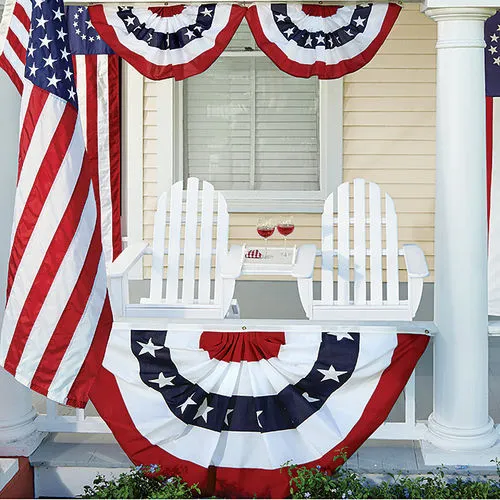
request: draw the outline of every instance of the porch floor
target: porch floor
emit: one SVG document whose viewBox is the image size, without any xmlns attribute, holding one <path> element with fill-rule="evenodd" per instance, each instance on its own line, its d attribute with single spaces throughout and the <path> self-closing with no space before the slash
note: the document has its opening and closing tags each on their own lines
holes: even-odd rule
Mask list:
<svg viewBox="0 0 500 500">
<path fill-rule="evenodd" d="M 56 433 L 50 435 L 30 457 L 30 461 L 35 469 L 35 497 L 67 498 L 83 494 L 83 485 L 90 484 L 98 472 L 108 477 L 117 476 L 128 469 L 132 464 L 111 435 L 93 434 L 80 435 Z M 348 467 L 362 474 L 376 482 L 389 478 L 388 473 L 401 473 L 406 475 L 425 474 L 432 471 L 436 471 L 439 467 L 425 465 L 418 441 L 393 441 L 374 440 L 366 442 L 347 462 Z M 444 470 L 447 476 L 470 476 L 479 478 L 497 476 L 496 465 L 489 466 L 471 466 L 465 465 L 447 466 Z"/>
</svg>

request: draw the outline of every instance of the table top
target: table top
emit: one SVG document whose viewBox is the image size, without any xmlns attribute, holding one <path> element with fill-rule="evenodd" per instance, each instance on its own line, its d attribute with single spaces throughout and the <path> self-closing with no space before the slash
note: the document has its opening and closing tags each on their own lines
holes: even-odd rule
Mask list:
<svg viewBox="0 0 500 500">
<path fill-rule="evenodd" d="M 242 269 L 242 275 L 290 275 L 295 261 L 297 250 L 295 246 L 291 248 L 287 248 L 287 255 L 284 254 L 284 249 L 281 245 L 280 247 L 268 247 L 266 256 L 264 247 L 251 247 L 246 249 L 246 253 L 257 248 L 262 254 L 262 258 L 253 258 L 245 257 Z"/>
</svg>

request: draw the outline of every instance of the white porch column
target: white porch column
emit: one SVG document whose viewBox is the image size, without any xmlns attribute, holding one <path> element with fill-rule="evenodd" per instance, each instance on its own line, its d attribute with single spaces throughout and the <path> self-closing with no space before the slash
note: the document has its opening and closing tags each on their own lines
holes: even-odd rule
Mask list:
<svg viewBox="0 0 500 500">
<path fill-rule="evenodd" d="M 498 437 L 488 413 L 487 263 L 487 243 L 485 151 L 484 36 L 484 21 L 495 12 L 491 9 L 475 7 L 428 8 L 425 13 L 437 22 L 438 34 L 437 48 L 436 173 L 435 262 L 435 320 L 440 331 L 434 341 L 434 397 L 433 412 L 428 421 L 429 438 L 433 444 L 446 450 L 481 450 L 492 446 Z"/>
<path fill-rule="evenodd" d="M 0 250 L 0 321 L 3 315 L 9 250 L 15 187 L 17 172 L 17 149 L 20 99 L 17 91 L 4 72 L 0 69 L 0 100 L 1 104 L 0 123 Z M 43 435 L 35 430 L 34 420 L 36 414 L 32 406 L 30 391 L 16 381 L 13 377 L 0 367 L 0 456 L 26 456 L 33 452 L 40 443 Z"/>
</svg>

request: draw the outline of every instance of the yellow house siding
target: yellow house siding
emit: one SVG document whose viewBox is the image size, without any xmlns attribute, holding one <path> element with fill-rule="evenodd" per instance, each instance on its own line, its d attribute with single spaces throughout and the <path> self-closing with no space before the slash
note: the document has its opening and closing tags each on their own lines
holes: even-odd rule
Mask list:
<svg viewBox="0 0 500 500">
<path fill-rule="evenodd" d="M 366 67 L 344 78 L 343 176 L 346 181 L 359 177 L 376 182 L 393 197 L 398 215 L 400 243 L 417 242 L 425 252 L 431 272 L 429 280 L 433 280 L 434 258 L 434 237 L 435 85 L 435 55 L 436 27 L 434 22 L 419 12 L 418 4 L 406 4 L 403 9 L 395 26 L 380 51 Z M 144 80 L 144 224 L 143 231 L 145 239 L 151 240 L 153 232 L 153 216 L 156 203 L 156 183 L 158 163 L 158 141 L 160 133 L 157 124 L 157 96 L 159 85 L 152 81 Z M 255 225 L 260 213 L 232 213 L 230 220 L 230 243 L 238 244 L 245 242 L 250 246 L 263 244 L 256 232 Z M 304 214 L 294 214 L 296 229 L 289 240 L 291 244 L 320 243 L 320 214 Z M 280 235 L 271 237 L 270 245 L 282 245 Z M 150 277 L 149 260 L 144 267 L 145 278 Z M 315 279 L 319 279 L 319 266 L 315 272 Z"/>
</svg>

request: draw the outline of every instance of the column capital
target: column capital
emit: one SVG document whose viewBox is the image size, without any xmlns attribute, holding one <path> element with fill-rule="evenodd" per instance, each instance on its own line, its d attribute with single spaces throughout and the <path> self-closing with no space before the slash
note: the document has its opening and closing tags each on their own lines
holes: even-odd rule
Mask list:
<svg viewBox="0 0 500 500">
<path fill-rule="evenodd" d="M 430 0 L 424 4 L 422 10 L 427 16 L 436 21 L 445 21 L 449 20 L 464 21 L 484 21 L 496 13 L 496 9 L 492 7 L 451 6 L 447 5 L 443 2 L 432 2 Z"/>
</svg>

